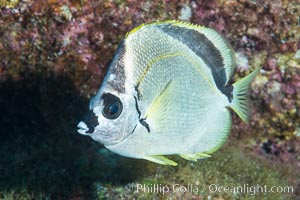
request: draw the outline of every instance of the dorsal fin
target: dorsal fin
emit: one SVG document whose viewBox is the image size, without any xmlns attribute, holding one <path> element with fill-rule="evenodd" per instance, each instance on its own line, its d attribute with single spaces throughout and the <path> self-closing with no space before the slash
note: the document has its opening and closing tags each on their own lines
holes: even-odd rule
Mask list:
<svg viewBox="0 0 300 200">
<path fill-rule="evenodd" d="M 230 79 L 234 71 L 235 65 L 235 55 L 230 45 L 223 36 L 218 33 L 212 29 L 197 25 L 185 23 L 177 21 L 166 21 L 168 22 L 159 24 L 159 28 L 167 34 L 174 38 L 178 40 L 189 47 L 195 54 L 202 58 L 205 62 L 210 68 L 217 86 L 220 89 L 226 85 Z"/>
</svg>

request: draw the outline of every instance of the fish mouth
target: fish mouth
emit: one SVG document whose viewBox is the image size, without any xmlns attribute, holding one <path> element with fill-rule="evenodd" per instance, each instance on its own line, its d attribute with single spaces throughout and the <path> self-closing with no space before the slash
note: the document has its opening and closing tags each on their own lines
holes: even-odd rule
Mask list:
<svg viewBox="0 0 300 200">
<path fill-rule="evenodd" d="M 77 126 L 78 130 L 77 129 L 78 133 L 79 133 L 83 135 L 88 135 L 87 131 L 89 130 L 88 126 L 85 124 L 87 123 L 85 123 L 81 121 L 82 122 L 79 122 Z"/>
</svg>

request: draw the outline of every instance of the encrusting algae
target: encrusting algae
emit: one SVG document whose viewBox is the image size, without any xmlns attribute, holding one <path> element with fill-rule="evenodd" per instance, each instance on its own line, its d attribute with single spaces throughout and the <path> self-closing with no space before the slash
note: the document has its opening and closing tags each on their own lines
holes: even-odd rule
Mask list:
<svg viewBox="0 0 300 200">
<path fill-rule="evenodd" d="M 20 0 L 0 0 L 0 8 L 14 8 L 18 5 L 19 1 Z"/>
</svg>

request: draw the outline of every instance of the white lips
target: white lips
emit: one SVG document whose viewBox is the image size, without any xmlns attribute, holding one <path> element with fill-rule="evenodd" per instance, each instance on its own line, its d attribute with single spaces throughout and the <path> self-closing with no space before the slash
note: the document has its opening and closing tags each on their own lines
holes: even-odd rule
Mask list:
<svg viewBox="0 0 300 200">
<path fill-rule="evenodd" d="M 78 133 L 85 135 L 87 135 L 86 131 L 90 130 L 89 129 L 85 123 L 81 121 L 77 126 L 79 129 L 78 128 Z"/>
</svg>

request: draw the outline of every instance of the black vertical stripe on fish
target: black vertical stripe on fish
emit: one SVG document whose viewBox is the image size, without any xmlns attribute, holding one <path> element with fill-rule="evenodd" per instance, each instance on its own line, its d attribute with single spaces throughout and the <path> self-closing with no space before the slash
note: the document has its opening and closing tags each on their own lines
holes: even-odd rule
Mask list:
<svg viewBox="0 0 300 200">
<path fill-rule="evenodd" d="M 233 86 L 230 84 L 229 84 L 225 86 L 221 89 L 221 92 L 227 96 L 230 103 L 231 101 L 232 103 L 233 95 Z"/>
<path fill-rule="evenodd" d="M 150 129 L 149 125 L 146 121 L 145 122 L 146 118 L 140 118 L 141 116 L 141 111 L 139 110 L 137 97 L 135 96 L 134 96 L 136 107 L 136 108 L 138 115 L 139 121 L 141 124 L 141 125 L 145 127 L 150 134 Z"/>
<path fill-rule="evenodd" d="M 125 79 L 126 79 L 125 75 L 124 64 L 125 46 L 124 40 L 122 40 L 119 45 L 117 49 L 116 53 L 111 63 L 108 72 L 111 74 L 113 74 L 117 77 L 113 80 L 108 81 L 110 82 L 111 81 L 115 83 L 111 84 L 114 88 L 114 89 L 120 93 L 125 93 Z"/>
<path fill-rule="evenodd" d="M 142 125 L 147 129 L 148 133 L 150 133 L 150 129 L 149 125 L 145 120 L 147 119 L 143 118 L 139 120 Z"/>
<path fill-rule="evenodd" d="M 181 42 L 186 45 L 198 56 L 202 59 L 211 70 L 213 77 L 218 89 L 230 99 L 232 99 L 232 87 L 225 87 L 226 81 L 226 74 L 224 65 L 224 61 L 219 50 L 214 45 L 205 35 L 195 30 L 190 29 L 182 27 L 174 26 L 170 24 L 166 25 L 159 25 L 163 32 L 169 35 L 173 38 Z"/>
<path fill-rule="evenodd" d="M 138 83 L 134 86 L 135 92 L 136 90 L 138 100 L 141 100 L 142 95 L 141 94 L 139 90 L 139 87 L 140 83 Z"/>
<path fill-rule="evenodd" d="M 140 118 L 141 114 L 141 113 L 138 106 L 138 101 L 136 97 L 137 96 L 134 96 L 136 109 L 138 114 L 138 118 Z"/>
</svg>

